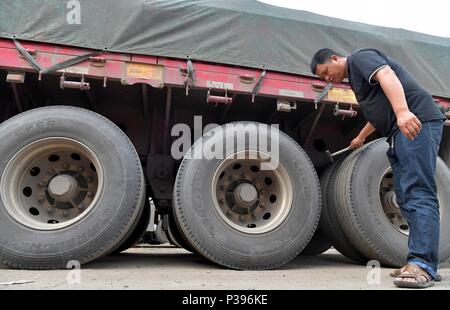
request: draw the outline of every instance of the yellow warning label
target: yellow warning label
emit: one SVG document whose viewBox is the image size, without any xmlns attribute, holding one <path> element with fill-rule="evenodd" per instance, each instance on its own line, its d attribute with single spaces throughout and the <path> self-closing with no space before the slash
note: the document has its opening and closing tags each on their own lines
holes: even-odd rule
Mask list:
<svg viewBox="0 0 450 310">
<path fill-rule="evenodd" d="M 127 66 L 127 77 L 132 78 L 144 79 L 151 80 L 163 81 L 163 74 L 164 68 L 163 66 L 148 64 L 132 63 L 128 63 Z"/>
<path fill-rule="evenodd" d="M 328 93 L 328 99 L 329 101 L 333 101 L 341 103 L 350 103 L 357 104 L 357 101 L 354 93 L 351 89 L 335 88 L 331 88 Z"/>
</svg>

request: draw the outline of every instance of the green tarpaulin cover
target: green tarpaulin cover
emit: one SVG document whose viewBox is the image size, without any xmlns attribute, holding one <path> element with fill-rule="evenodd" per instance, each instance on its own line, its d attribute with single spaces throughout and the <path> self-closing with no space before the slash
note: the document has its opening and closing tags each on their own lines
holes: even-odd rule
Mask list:
<svg viewBox="0 0 450 310">
<path fill-rule="evenodd" d="M 306 12 L 276 7 L 252 0 L 196 0 L 190 1 L 168 0 L 0 0 L 0 37 L 8 38 L 15 34 L 18 39 L 60 44 L 102 50 L 105 46 L 111 51 L 181 58 L 188 56 L 196 60 L 258 68 L 264 66 L 270 70 L 311 76 L 309 66 L 310 60 L 315 51 L 326 46 L 345 55 L 358 48 L 369 47 L 380 49 L 401 63 L 428 91 L 437 96 L 450 97 L 450 38 L 442 38 L 413 32 L 346 21 Z"/>
</svg>

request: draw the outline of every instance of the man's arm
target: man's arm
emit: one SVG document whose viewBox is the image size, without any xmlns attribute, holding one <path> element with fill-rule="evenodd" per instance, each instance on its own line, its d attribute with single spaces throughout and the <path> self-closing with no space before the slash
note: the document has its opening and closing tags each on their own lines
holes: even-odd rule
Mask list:
<svg viewBox="0 0 450 310">
<path fill-rule="evenodd" d="M 364 143 L 367 137 L 371 135 L 375 130 L 374 126 L 369 122 L 368 122 L 355 139 L 353 139 L 349 147 L 352 149 L 356 149 L 363 146 Z"/>
<path fill-rule="evenodd" d="M 379 82 L 395 113 L 397 118 L 397 126 L 401 131 L 409 140 L 413 140 L 420 132 L 422 125 L 420 121 L 409 109 L 407 104 L 403 87 L 400 81 L 393 70 L 388 65 L 378 71 L 372 78 Z"/>
</svg>

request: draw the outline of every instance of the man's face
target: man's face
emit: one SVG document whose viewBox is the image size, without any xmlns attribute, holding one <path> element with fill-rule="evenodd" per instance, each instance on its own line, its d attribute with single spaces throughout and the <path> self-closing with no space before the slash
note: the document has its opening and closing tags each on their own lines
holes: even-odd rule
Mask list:
<svg viewBox="0 0 450 310">
<path fill-rule="evenodd" d="M 329 83 L 341 83 L 346 76 L 346 67 L 345 63 L 343 59 L 335 55 L 333 55 L 329 63 L 321 64 L 317 65 L 316 70 L 317 75 L 320 79 Z"/>
</svg>

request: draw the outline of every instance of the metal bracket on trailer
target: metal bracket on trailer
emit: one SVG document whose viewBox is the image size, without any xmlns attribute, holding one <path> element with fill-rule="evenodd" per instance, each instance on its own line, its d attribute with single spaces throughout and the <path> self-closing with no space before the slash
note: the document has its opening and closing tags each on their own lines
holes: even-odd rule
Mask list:
<svg viewBox="0 0 450 310">
<path fill-rule="evenodd" d="M 357 116 L 358 114 L 358 112 L 353 110 L 351 103 L 350 106 L 349 110 L 342 109 L 339 107 L 339 103 L 336 103 L 333 114 L 335 115 L 333 116 L 342 116 L 342 120 L 346 119 L 344 118 L 346 117 L 353 118 Z"/>
<path fill-rule="evenodd" d="M 60 78 L 60 88 L 63 89 L 69 88 L 72 89 L 79 89 L 82 91 L 91 89 L 90 88 L 90 83 L 86 82 L 85 83 L 84 76 L 83 74 L 80 82 L 74 81 L 67 81 L 66 82 L 64 72 Z"/>
<path fill-rule="evenodd" d="M 171 155 L 149 154 L 147 157 L 147 163 L 146 170 L 152 194 L 153 201 L 159 213 L 163 213 L 168 210 L 168 209 L 171 204 L 173 193 L 174 176 L 175 166 L 175 161 Z"/>
<path fill-rule="evenodd" d="M 225 89 L 225 96 L 221 96 L 211 95 L 211 89 L 208 89 L 207 96 L 207 103 L 213 103 L 217 105 L 218 104 L 226 104 L 224 105 L 230 104 L 233 102 L 233 98 L 232 97 L 228 97 L 227 89 Z"/>
<path fill-rule="evenodd" d="M 290 112 L 297 109 L 297 104 L 295 101 L 293 102 L 288 101 L 284 100 L 277 100 L 277 111 L 284 112 Z"/>
</svg>

